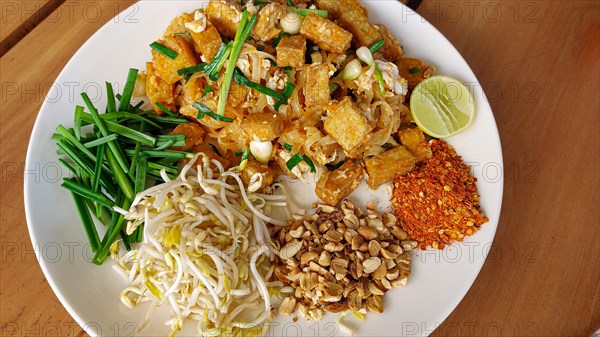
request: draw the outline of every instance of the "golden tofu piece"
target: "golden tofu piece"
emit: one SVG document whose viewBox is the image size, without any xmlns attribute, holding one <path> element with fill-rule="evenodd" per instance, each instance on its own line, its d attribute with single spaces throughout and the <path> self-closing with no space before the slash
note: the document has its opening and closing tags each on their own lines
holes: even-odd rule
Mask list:
<svg viewBox="0 0 600 337">
<path fill-rule="evenodd" d="M 321 49 L 340 54 L 344 53 L 350 46 L 352 39 L 352 34 L 331 21 L 311 12 L 303 21 L 300 32 L 302 35 L 316 43 Z"/>
<path fill-rule="evenodd" d="M 413 58 L 400 58 L 396 63 L 399 71 L 399 75 L 404 78 L 408 81 L 408 90 L 411 91 L 422 81 L 427 78 L 433 75 L 435 71 L 435 67 L 425 64 L 422 60 Z"/>
<path fill-rule="evenodd" d="M 402 145 L 388 150 L 381 154 L 364 159 L 366 170 L 368 175 L 367 182 L 371 189 L 376 189 L 381 185 L 411 171 L 414 167 L 416 163 L 416 158 Z"/>
<path fill-rule="evenodd" d="M 146 94 L 150 99 L 153 107 L 157 115 L 163 115 L 167 114 L 154 104 L 157 102 L 173 112 L 175 112 L 174 94 L 173 85 L 168 83 L 158 76 L 157 75 L 153 62 L 146 62 Z"/>
<path fill-rule="evenodd" d="M 194 21 L 194 17 L 193 14 L 187 13 L 183 13 L 172 20 L 165 31 L 163 35 L 165 37 L 170 37 L 176 35 L 174 34 L 179 34 L 187 32 L 189 30 L 185 26 L 186 23 Z"/>
<path fill-rule="evenodd" d="M 219 132 L 217 138 L 219 149 L 224 150 L 230 150 L 234 152 L 248 148 L 250 140 L 250 138 L 248 135 L 240 125 L 240 124 L 237 120 L 232 123 L 227 123 Z"/>
<path fill-rule="evenodd" d="M 327 104 L 330 100 L 330 90 L 329 86 L 330 70 L 326 64 L 313 64 L 303 70 L 304 82 L 303 91 L 305 99 L 305 104 L 308 106 L 313 106 Z"/>
<path fill-rule="evenodd" d="M 368 16 L 362 11 L 360 7 L 351 5 L 343 7 L 342 8 L 338 22 L 340 26 L 353 34 L 352 44 L 354 48 L 358 48 L 362 46 L 368 47 L 381 39 L 382 37 L 377 27 L 368 21 Z M 348 0 L 344 2 L 353 2 Z"/>
<path fill-rule="evenodd" d="M 196 117 L 198 113 L 198 110 L 192 106 L 194 102 L 200 102 L 203 96 L 204 89 L 207 84 L 206 78 L 202 76 L 192 76 L 183 86 L 183 93 L 180 105 L 181 103 L 179 114 L 191 117 Z"/>
<path fill-rule="evenodd" d="M 286 15 L 286 11 L 282 5 L 277 3 L 270 3 L 262 8 L 257 15 L 257 20 L 255 26 L 253 27 L 252 34 L 255 40 L 268 41 L 277 37 L 281 32 L 281 30 L 277 28 L 282 17 Z"/>
<path fill-rule="evenodd" d="M 243 13 L 235 6 L 219 0 L 212 0 L 208 3 L 204 12 L 207 16 L 209 21 L 217 28 L 220 34 L 230 39 L 234 39 Z"/>
<path fill-rule="evenodd" d="M 239 84 L 232 80 L 227 100 L 228 104 L 229 104 L 233 107 L 237 107 L 246 101 L 246 98 L 250 90 L 247 86 Z"/>
<path fill-rule="evenodd" d="M 342 16 L 344 11 L 358 11 L 367 18 L 369 14 L 367 9 L 357 0 L 317 0 L 316 4 L 319 9 L 323 9 L 328 11 L 328 15 L 330 19 L 334 20 L 338 19 Z"/>
<path fill-rule="evenodd" d="M 230 166 L 231 168 L 231 163 L 226 159 L 217 154 L 212 146 L 207 144 L 208 143 L 202 143 L 195 145 L 192 149 L 192 150 L 195 154 L 199 153 L 203 153 L 211 160 L 215 160 L 219 161 L 227 170 Z M 217 168 L 213 165 L 210 165 L 215 169 Z"/>
<path fill-rule="evenodd" d="M 196 52 L 202 55 L 208 64 L 213 59 L 223 42 L 221 36 L 216 28 L 210 21 L 206 20 L 206 25 L 205 29 L 198 33 L 193 31 L 194 30 L 189 30 L 190 33 L 194 42 Z"/>
<path fill-rule="evenodd" d="M 364 174 L 363 168 L 352 160 L 348 160 L 341 166 L 333 171 L 329 171 L 322 174 L 319 180 L 316 184 L 316 189 L 315 191 L 318 197 L 329 205 L 334 206 L 356 189 L 360 183 Z"/>
<path fill-rule="evenodd" d="M 280 67 L 288 67 L 288 66 L 296 68 L 302 67 L 305 63 L 305 57 L 307 46 L 306 42 L 306 38 L 300 35 L 295 35 L 291 36 L 284 36 L 276 48 L 277 54 L 277 65 Z"/>
<path fill-rule="evenodd" d="M 180 36 L 170 36 L 158 41 L 158 42 L 171 49 L 177 52 L 179 54 L 174 60 L 165 55 L 153 49 L 152 52 L 153 60 L 157 75 L 170 84 L 172 84 L 183 78 L 177 74 L 177 70 L 183 68 L 192 66 L 198 64 L 196 57 L 187 42 Z"/>
<path fill-rule="evenodd" d="M 204 129 L 199 125 L 195 123 L 190 122 L 186 124 L 181 124 L 177 126 L 174 130 L 169 133 L 171 135 L 183 134 L 186 135 L 185 146 L 176 146 L 170 148 L 178 151 L 186 151 L 191 149 L 195 146 L 203 143 L 206 133 Z"/>
<path fill-rule="evenodd" d="M 406 129 L 398 131 L 398 136 L 402 145 L 406 147 L 417 159 L 417 162 L 428 160 L 432 156 L 432 152 L 425 138 L 424 133 L 417 127 Z"/>
<path fill-rule="evenodd" d="M 282 117 L 276 113 L 267 112 L 265 113 L 261 113 L 249 114 L 242 120 L 241 125 L 242 129 L 249 135 L 252 140 L 268 141 L 272 141 L 279 136 L 280 136 L 284 129 L 284 122 Z"/>
<path fill-rule="evenodd" d="M 330 112 L 324 123 L 324 129 L 349 155 L 361 145 L 368 140 L 368 136 L 373 128 L 359 109 L 355 107 L 349 97 L 345 97 L 334 110 Z"/>
<path fill-rule="evenodd" d="M 401 45 L 391 32 L 386 26 L 382 24 L 378 24 L 379 31 L 385 41 L 384 45 L 381 47 L 380 51 L 386 59 L 392 62 L 396 62 L 400 59 L 403 54 L 403 50 Z"/>
<path fill-rule="evenodd" d="M 275 176 L 275 169 L 267 164 L 262 164 L 252 157 L 248 161 L 248 162 L 244 170 L 242 170 L 240 177 L 247 188 L 250 183 L 252 178 L 256 173 L 262 175 L 262 181 L 261 186 L 258 190 L 263 190 L 272 184 L 274 180 Z"/>
</svg>

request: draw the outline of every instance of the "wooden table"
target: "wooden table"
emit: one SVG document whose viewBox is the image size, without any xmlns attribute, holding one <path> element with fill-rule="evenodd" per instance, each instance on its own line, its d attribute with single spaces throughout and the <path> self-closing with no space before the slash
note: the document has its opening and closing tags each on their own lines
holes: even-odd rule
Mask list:
<svg viewBox="0 0 600 337">
<path fill-rule="evenodd" d="M 505 166 L 505 190 L 503 208 L 495 242 L 488 259 L 475 283 L 458 307 L 434 332 L 432 336 L 590 336 L 600 328 L 600 255 L 599 196 L 600 36 L 600 5 L 598 1 L 424 1 L 410 2 L 456 46 L 476 73 L 490 100 L 501 136 Z M 85 335 L 53 294 L 40 269 L 30 243 L 24 214 L 23 197 L 24 160 L 31 129 L 49 86 L 72 55 L 95 31 L 132 1 L 42 1 L 21 0 L 0 2 L 2 49 L 0 63 L 1 89 L 0 140 L 1 176 L 0 204 L 1 214 L 0 336 Z"/>
</svg>

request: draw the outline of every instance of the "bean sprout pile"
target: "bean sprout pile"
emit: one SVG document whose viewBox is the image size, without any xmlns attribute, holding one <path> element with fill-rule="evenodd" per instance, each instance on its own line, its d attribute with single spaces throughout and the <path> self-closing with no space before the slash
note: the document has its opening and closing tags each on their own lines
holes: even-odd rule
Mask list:
<svg viewBox="0 0 600 337">
<path fill-rule="evenodd" d="M 235 168 L 226 172 L 219 162 L 199 153 L 183 167 L 179 176 L 172 181 L 163 171 L 165 183 L 150 188 L 138 194 L 129 211 L 121 210 L 128 221 L 127 233 L 133 232 L 138 226 L 143 226 L 144 242 L 137 248 L 119 258 L 115 244 L 111 254 L 117 263 L 115 267 L 127 280 L 129 285 L 120 294 L 121 301 L 130 309 L 143 302 L 150 302 L 150 306 L 140 330 L 147 324 L 156 308 L 168 302 L 173 317 L 165 324 L 171 326 L 171 335 L 175 335 L 187 320 L 197 321 L 199 334 L 204 336 L 237 335 L 261 335 L 266 321 L 271 317 L 270 289 L 277 286 L 277 282 L 268 282 L 274 270 L 272 263 L 278 253 L 277 247 L 272 243 L 267 223 L 280 226 L 288 223 L 269 216 L 274 208 L 284 208 L 287 214 L 286 195 L 276 195 L 255 193 L 260 185 L 259 176 L 245 188 Z"/>
</svg>

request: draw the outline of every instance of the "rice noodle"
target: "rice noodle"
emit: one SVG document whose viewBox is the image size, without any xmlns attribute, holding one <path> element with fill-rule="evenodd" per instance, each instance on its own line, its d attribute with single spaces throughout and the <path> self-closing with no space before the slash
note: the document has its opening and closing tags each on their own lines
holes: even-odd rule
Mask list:
<svg viewBox="0 0 600 337">
<path fill-rule="evenodd" d="M 117 258 L 116 267 L 129 284 L 120 294 L 121 301 L 130 309 L 143 302 L 152 302 L 142 326 L 146 325 L 157 307 L 167 304 L 171 309 L 172 318 L 166 322 L 171 328 L 173 334 L 180 330 L 185 320 L 198 320 L 198 332 L 204 336 L 242 333 L 246 335 L 256 333 L 271 315 L 271 305 L 268 281 L 273 272 L 272 262 L 278 252 L 271 240 L 267 224 L 284 225 L 287 221 L 272 218 L 269 214 L 270 209 L 277 207 L 287 210 L 286 195 L 259 194 L 249 191 L 243 184 L 236 171 L 225 171 L 219 162 L 212 162 L 216 170 L 211 169 L 211 161 L 200 152 L 184 167 L 177 178 L 151 188 L 139 194 L 125 216 L 128 221 L 127 232 L 131 232 L 144 223 L 144 242 L 135 250 Z"/>
</svg>

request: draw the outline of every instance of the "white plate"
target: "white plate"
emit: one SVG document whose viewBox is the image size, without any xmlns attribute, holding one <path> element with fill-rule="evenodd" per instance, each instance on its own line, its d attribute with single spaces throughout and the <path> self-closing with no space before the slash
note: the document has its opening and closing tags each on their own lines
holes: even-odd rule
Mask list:
<svg viewBox="0 0 600 337">
<path fill-rule="evenodd" d="M 71 315 L 89 334 L 102 336 L 133 335 L 146 310 L 145 305 L 130 311 L 119 302 L 118 293 L 126 283 L 111 267 L 111 260 L 99 267 L 90 263 L 92 255 L 86 244 L 87 240 L 69 193 L 60 187 L 61 178 L 69 173 L 58 164 L 55 144 L 50 138 L 57 124 L 72 125 L 75 104 L 82 104 L 79 94 L 83 88 L 97 105 L 104 109 L 104 81 L 123 84 L 129 67 L 144 68 L 145 62 L 151 59 L 149 44 L 161 35 L 172 17 L 200 6 L 201 2 L 143 1 L 127 9 L 108 23 L 83 45 L 66 66 L 50 91 L 37 118 L 28 149 L 25 178 L 25 205 L 30 235 L 46 278 L 59 299 Z M 492 112 L 480 85 L 466 62 L 444 36 L 417 14 L 397 1 L 365 1 L 372 14 L 372 21 L 385 23 L 402 43 L 408 56 L 419 57 L 436 66 L 439 73 L 460 79 L 472 90 L 477 110 L 476 120 L 467 131 L 448 140 L 473 168 L 478 181 L 482 208 L 490 219 L 477 234 L 442 251 L 420 251 L 414 255 L 411 273 L 407 287 L 390 291 L 385 297 L 385 313 L 368 314 L 366 322 L 351 321 L 360 336 L 424 336 L 432 332 L 452 311 L 470 288 L 485 260 L 491 246 L 500 214 L 503 185 L 503 168 L 501 146 Z M 288 317 L 280 317 L 272 324 L 269 336 L 323 336 L 344 335 L 334 323 L 336 316 L 329 315 L 321 321 L 292 323 Z M 160 311 L 141 335 L 163 336 L 170 329 L 162 324 L 166 319 L 166 313 Z M 382 189 L 376 194 L 363 187 L 352 195 L 353 199 L 365 202 L 375 196 L 384 201 L 389 198 Z M 180 335 L 194 335 L 196 327 L 188 323 Z M 315 198 L 312 190 L 306 189 L 303 203 Z"/>
</svg>

